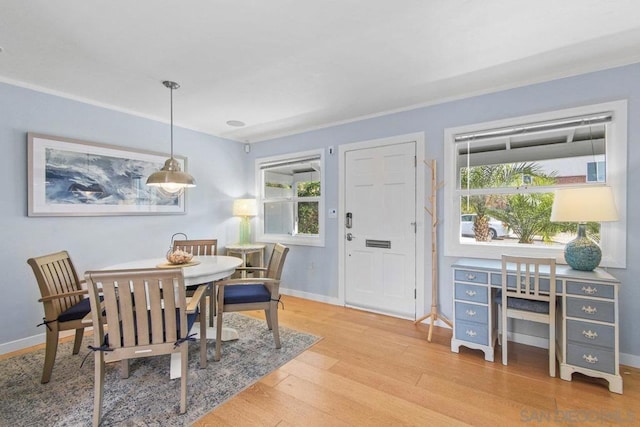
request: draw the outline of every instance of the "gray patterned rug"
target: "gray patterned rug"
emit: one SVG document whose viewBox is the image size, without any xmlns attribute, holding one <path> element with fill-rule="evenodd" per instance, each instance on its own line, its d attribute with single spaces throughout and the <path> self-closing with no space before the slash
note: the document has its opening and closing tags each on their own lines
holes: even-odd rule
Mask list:
<svg viewBox="0 0 640 427">
<path fill-rule="evenodd" d="M 105 377 L 102 426 L 182 426 L 189 425 L 214 408 L 254 383 L 262 377 L 289 361 L 318 341 L 319 337 L 280 327 L 282 349 L 274 349 L 273 337 L 265 322 L 235 313 L 226 313 L 223 324 L 238 331 L 241 339 L 222 343 L 222 361 L 213 362 L 215 340 L 208 340 L 208 365 L 206 369 L 199 369 L 199 343 L 190 341 L 187 413 L 179 415 L 180 381 L 169 379 L 169 356 L 131 360 L 129 379 L 120 379 L 118 364 L 108 364 Z M 71 355 L 72 341 L 59 346 L 51 381 L 47 384 L 40 384 L 45 349 L 0 361 L 0 426 L 89 426 L 92 422 L 94 362 L 91 354 L 80 369 L 80 364 L 92 339 L 85 336 L 80 355 Z"/>
</svg>

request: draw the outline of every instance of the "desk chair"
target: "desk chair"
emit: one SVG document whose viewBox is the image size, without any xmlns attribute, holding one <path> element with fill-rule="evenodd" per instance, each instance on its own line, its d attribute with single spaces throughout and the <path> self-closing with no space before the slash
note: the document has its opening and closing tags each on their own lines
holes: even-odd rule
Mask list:
<svg viewBox="0 0 640 427">
<path fill-rule="evenodd" d="M 43 303 L 45 317 L 40 325 L 44 325 L 46 329 L 46 336 L 45 359 L 41 383 L 47 383 L 50 379 L 56 356 L 60 330 L 75 330 L 75 338 L 72 354 L 78 354 L 82 341 L 85 327 L 90 327 L 91 323 L 82 322 L 83 318 L 90 313 L 89 300 L 83 297 L 88 293 L 82 287 L 73 264 L 67 251 L 61 251 L 56 253 L 28 259 L 27 263 L 31 266 L 40 290 L 41 297 L 38 301 Z"/>
<path fill-rule="evenodd" d="M 522 319 L 549 324 L 549 373 L 551 377 L 556 377 L 556 348 L 555 331 L 556 299 L 555 260 L 550 258 L 540 258 L 518 257 L 502 255 L 502 282 L 501 295 L 496 299 L 500 306 L 502 331 L 501 335 L 502 357 L 502 363 L 507 366 L 507 337 L 508 333 L 507 318 Z M 549 270 L 548 289 L 546 289 L 546 279 L 540 279 L 540 266 L 547 266 Z M 508 270 L 508 264 L 515 265 L 515 270 Z"/>
<path fill-rule="evenodd" d="M 218 288 L 217 317 L 216 321 L 217 337 L 222 337 L 223 312 L 247 311 L 252 310 L 264 310 L 268 328 L 273 332 L 276 349 L 281 348 L 278 325 L 278 304 L 280 300 L 279 287 L 283 267 L 289 248 L 279 244 L 275 244 L 267 267 L 243 267 L 244 270 L 264 273 L 264 277 L 222 280 L 216 283 Z M 221 356 L 221 339 L 216 339 L 216 352 L 213 360 L 219 361 Z"/>
<path fill-rule="evenodd" d="M 85 277 L 88 286 L 94 330 L 94 342 L 95 370 L 93 426 L 98 426 L 100 422 L 102 405 L 105 363 L 121 361 L 121 376 L 126 379 L 129 373 L 128 364 L 129 359 L 176 353 L 181 355 L 181 390 L 180 413 L 186 413 L 187 372 L 189 331 L 199 316 L 200 326 L 200 367 L 205 368 L 207 364 L 206 353 L 206 326 L 201 301 L 207 290 L 207 286 L 203 285 L 196 290 L 191 300 L 187 306 L 184 281 L 182 269 L 168 269 L 105 270 L 85 272 Z M 105 324 L 109 326 L 105 334 Z"/>
<path fill-rule="evenodd" d="M 173 251 L 180 250 L 193 254 L 195 256 L 210 256 L 217 255 L 217 239 L 208 239 L 204 240 L 174 240 L 173 245 Z M 215 295 L 215 283 L 209 283 L 209 291 L 207 294 L 209 298 L 209 326 L 213 328 L 214 324 L 215 306 L 216 302 Z M 191 297 L 198 287 L 199 286 L 187 286 L 187 297 Z"/>
</svg>

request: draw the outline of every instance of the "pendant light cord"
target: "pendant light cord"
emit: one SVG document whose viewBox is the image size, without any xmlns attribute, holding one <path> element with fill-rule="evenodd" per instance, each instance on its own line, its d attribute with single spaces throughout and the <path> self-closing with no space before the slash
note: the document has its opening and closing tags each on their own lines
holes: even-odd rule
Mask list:
<svg viewBox="0 0 640 427">
<path fill-rule="evenodd" d="M 174 85 L 170 86 L 170 122 L 171 130 L 170 128 L 171 142 L 171 150 L 170 154 L 172 159 L 173 159 L 173 111 L 173 90 L 174 90 L 173 86 Z"/>
</svg>

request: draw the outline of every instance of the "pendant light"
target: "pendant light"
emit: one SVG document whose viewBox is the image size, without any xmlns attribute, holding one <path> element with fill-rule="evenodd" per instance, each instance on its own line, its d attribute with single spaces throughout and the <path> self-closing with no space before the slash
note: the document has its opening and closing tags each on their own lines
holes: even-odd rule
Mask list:
<svg viewBox="0 0 640 427">
<path fill-rule="evenodd" d="M 173 90 L 180 88 L 178 83 L 171 81 L 163 81 L 164 86 L 170 89 L 171 97 L 170 96 L 171 104 L 171 157 L 167 159 L 161 170 L 150 175 L 145 183 L 150 186 L 158 187 L 167 192 L 173 194 L 180 194 L 186 187 L 196 187 L 195 179 L 187 173 L 181 171 L 180 164 L 174 159 L 173 152 Z"/>
</svg>

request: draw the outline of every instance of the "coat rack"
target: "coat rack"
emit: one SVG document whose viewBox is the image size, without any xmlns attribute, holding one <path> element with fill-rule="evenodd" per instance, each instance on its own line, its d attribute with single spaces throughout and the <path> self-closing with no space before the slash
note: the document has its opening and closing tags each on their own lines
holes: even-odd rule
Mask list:
<svg viewBox="0 0 640 427">
<path fill-rule="evenodd" d="M 429 206 L 424 208 L 427 213 L 431 216 L 432 254 L 432 278 L 431 282 L 432 292 L 432 302 L 430 312 L 416 320 L 413 324 L 417 324 L 425 320 L 430 318 L 430 324 L 428 334 L 428 341 L 431 342 L 434 323 L 440 319 L 450 327 L 453 327 L 452 322 L 443 315 L 438 312 L 438 268 L 437 245 L 437 227 L 438 223 L 436 202 L 437 200 L 437 190 L 443 186 L 443 182 L 437 183 L 437 174 L 436 163 L 435 159 L 429 162 L 425 161 L 425 164 L 431 169 L 431 194 L 429 198 Z"/>
</svg>

